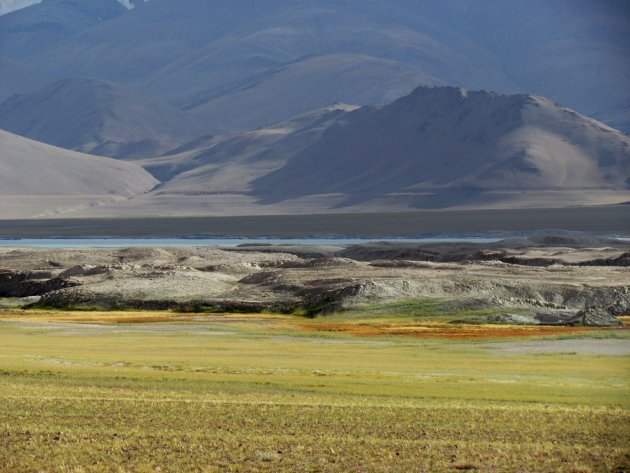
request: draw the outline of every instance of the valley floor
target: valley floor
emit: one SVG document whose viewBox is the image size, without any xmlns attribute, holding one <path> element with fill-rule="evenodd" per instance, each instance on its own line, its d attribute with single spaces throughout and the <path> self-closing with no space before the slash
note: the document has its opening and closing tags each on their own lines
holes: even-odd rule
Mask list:
<svg viewBox="0 0 630 473">
<path fill-rule="evenodd" d="M 364 331 L 365 327 L 407 327 L 412 323 L 402 315 L 399 320 L 356 311 L 342 318 L 346 329 L 338 332 L 339 317 L 307 319 L 295 316 L 271 314 L 180 314 L 173 312 L 76 312 L 6 309 L 0 315 L 0 471 L 96 471 L 250 471 L 371 471 L 621 472 L 630 469 L 630 334 L 627 327 L 605 329 L 566 327 L 523 327 L 528 333 L 503 333 L 500 326 L 474 325 L 449 329 L 436 318 L 416 323 L 416 331 Z"/>
</svg>

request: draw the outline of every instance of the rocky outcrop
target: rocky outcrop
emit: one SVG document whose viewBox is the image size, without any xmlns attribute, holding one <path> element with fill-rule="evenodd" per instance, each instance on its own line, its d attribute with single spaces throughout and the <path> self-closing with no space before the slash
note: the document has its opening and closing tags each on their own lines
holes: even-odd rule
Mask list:
<svg viewBox="0 0 630 473">
<path fill-rule="evenodd" d="M 630 252 L 627 252 L 616 258 L 597 259 L 585 262 L 579 263 L 580 266 L 609 266 L 626 267 L 630 267 Z"/>
<path fill-rule="evenodd" d="M 621 326 L 623 325 L 621 321 L 615 317 L 606 309 L 595 307 L 589 307 L 578 312 L 576 315 L 566 322 L 566 325 L 573 326 L 587 326 L 602 327 Z"/>
<path fill-rule="evenodd" d="M 56 291 L 45 294 L 33 307 L 62 308 L 112 310 L 154 310 L 158 311 L 171 310 L 181 312 L 193 312 L 204 313 L 208 312 L 227 313 L 246 313 L 275 312 L 288 313 L 296 309 L 298 305 L 289 301 L 253 301 L 233 299 L 196 299 L 192 300 L 158 299 L 145 299 L 131 298 L 123 299 L 114 296 L 99 294 L 95 294 L 77 288 L 73 289 Z"/>
<path fill-rule="evenodd" d="M 20 298 L 34 296 L 38 296 L 61 289 L 80 285 L 79 282 L 60 277 L 50 277 L 52 273 L 39 271 L 27 272 L 4 271 L 0 273 L 0 297 L 13 297 Z"/>
<path fill-rule="evenodd" d="M 623 326 L 622 322 L 605 309 L 591 307 L 579 311 L 551 310 L 535 313 L 524 313 L 520 314 L 508 313 L 489 316 L 479 319 L 473 321 L 477 323 L 481 322 L 484 323 L 514 325 L 535 325 L 558 326 L 610 327 L 614 327 Z M 471 321 L 456 321 L 459 323 L 471 323 Z"/>
<path fill-rule="evenodd" d="M 630 267 L 630 252 L 624 253 L 617 257 L 595 259 L 577 262 L 568 262 L 556 257 L 534 257 L 511 253 L 505 249 L 496 247 L 497 244 L 464 245 L 460 244 L 426 244 L 404 243 L 398 244 L 387 242 L 355 245 L 351 246 L 337 253 L 341 257 L 370 262 L 371 265 L 384 267 L 386 260 L 389 267 L 393 267 L 395 261 L 403 262 L 408 265 L 412 266 L 411 262 L 455 263 L 460 262 L 490 262 L 494 261 L 513 265 L 537 267 L 547 267 L 560 264 L 566 266 L 597 266 Z M 546 244 L 555 243 L 559 245 L 574 240 L 567 238 L 555 238 L 549 237 L 544 240 Z"/>
</svg>

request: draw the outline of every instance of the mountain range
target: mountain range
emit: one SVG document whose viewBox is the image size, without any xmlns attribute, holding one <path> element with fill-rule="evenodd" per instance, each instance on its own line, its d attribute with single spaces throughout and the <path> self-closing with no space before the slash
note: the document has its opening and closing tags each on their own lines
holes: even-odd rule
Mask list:
<svg viewBox="0 0 630 473">
<path fill-rule="evenodd" d="M 627 135 L 630 129 L 630 8 L 625 0 L 514 0 L 483 0 L 473 3 L 462 0 L 205 0 L 171 1 L 67 0 L 0 1 L 0 128 L 11 133 L 77 152 L 137 161 L 161 181 L 153 191 L 90 211 L 143 214 L 216 213 L 280 212 L 453 207 L 574 205 L 630 201 L 627 184 Z"/>
<path fill-rule="evenodd" d="M 541 97 L 528 94 L 508 95 L 450 87 L 419 87 L 410 94 L 384 106 L 360 107 L 338 104 L 257 130 L 204 137 L 178 148 L 171 155 L 135 161 L 162 182 L 151 191 L 130 199 L 98 208 L 98 215 L 111 216 L 237 214 L 414 210 L 424 208 L 515 208 L 610 204 L 630 201 L 630 137 L 603 124 Z"/>
<path fill-rule="evenodd" d="M 630 98 L 630 5 L 623 0 L 557 0 L 553 2 L 542 0 L 481 0 L 473 5 L 463 0 L 270 0 L 263 2 L 247 0 L 204 0 L 135 2 L 138 8 L 129 10 L 116 0 L 47 0 L 0 17 L 0 54 L 16 61 L 51 82 L 66 78 L 91 78 L 119 82 L 182 108 L 211 107 L 223 94 L 266 81 L 289 68 L 298 72 L 310 68 L 299 64 L 320 56 L 319 66 L 325 69 L 335 66 L 325 56 L 369 57 L 391 69 L 374 78 L 373 89 L 388 89 L 388 82 L 402 83 L 415 71 L 414 84 L 402 92 L 409 92 L 414 86 L 443 84 L 508 93 L 532 93 L 547 97 L 587 115 L 611 111 Z M 352 103 L 352 96 L 342 97 L 329 82 L 327 89 L 322 83 L 316 107 L 322 107 L 339 100 Z M 361 95 L 362 105 L 381 102 L 385 94 L 380 91 Z M 266 88 L 244 100 L 254 109 Z M 365 80 L 366 68 L 358 68 L 353 77 Z M 289 96 L 297 95 L 304 85 L 298 80 Z M 251 121 L 234 120 L 241 130 L 250 126 Z M 291 117 L 297 107 L 289 107 L 282 119 Z M 282 110 L 289 101 L 272 107 Z"/>
</svg>

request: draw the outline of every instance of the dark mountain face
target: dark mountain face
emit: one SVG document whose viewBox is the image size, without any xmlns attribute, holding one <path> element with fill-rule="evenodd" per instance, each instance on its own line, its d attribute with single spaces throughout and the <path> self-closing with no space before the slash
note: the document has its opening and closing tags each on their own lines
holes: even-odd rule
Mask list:
<svg viewBox="0 0 630 473">
<path fill-rule="evenodd" d="M 0 55 L 0 69 L 2 76 L 0 83 L 0 103 L 12 95 L 27 92 L 41 86 L 41 78 L 31 70 L 17 62 Z"/>
<path fill-rule="evenodd" d="M 17 60 L 26 58 L 51 48 L 55 44 L 108 21 L 126 12 L 126 8 L 115 0 L 45 0 L 40 3 L 11 13 L 0 17 L 0 54 Z"/>
<path fill-rule="evenodd" d="M 619 102 L 630 98 L 630 3 L 620 0 L 591 1 L 587 0 L 570 0 L 548 1 L 542 0 L 522 1 L 482 0 L 478 2 L 453 1 L 448 2 L 455 28 L 472 39 L 499 58 L 508 77 L 524 91 L 544 96 L 589 115 L 601 110 L 613 109 Z"/>
</svg>

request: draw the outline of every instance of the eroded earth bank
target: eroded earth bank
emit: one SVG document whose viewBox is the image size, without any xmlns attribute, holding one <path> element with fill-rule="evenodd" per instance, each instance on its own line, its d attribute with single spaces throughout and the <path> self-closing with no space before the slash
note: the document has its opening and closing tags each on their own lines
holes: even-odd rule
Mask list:
<svg viewBox="0 0 630 473">
<path fill-rule="evenodd" d="M 383 307 L 403 301 L 431 301 L 431 311 L 449 316 L 453 323 L 487 323 L 532 325 L 621 326 L 618 316 L 630 315 L 630 243 L 591 237 L 545 236 L 511 239 L 489 244 L 419 244 L 386 242 L 343 246 L 332 243 L 326 246 L 286 245 L 244 245 L 237 247 L 90 249 L 0 249 L 0 304 L 6 307 L 40 307 L 66 309 L 141 309 L 201 312 L 282 312 L 311 316 L 365 307 Z"/>
</svg>

